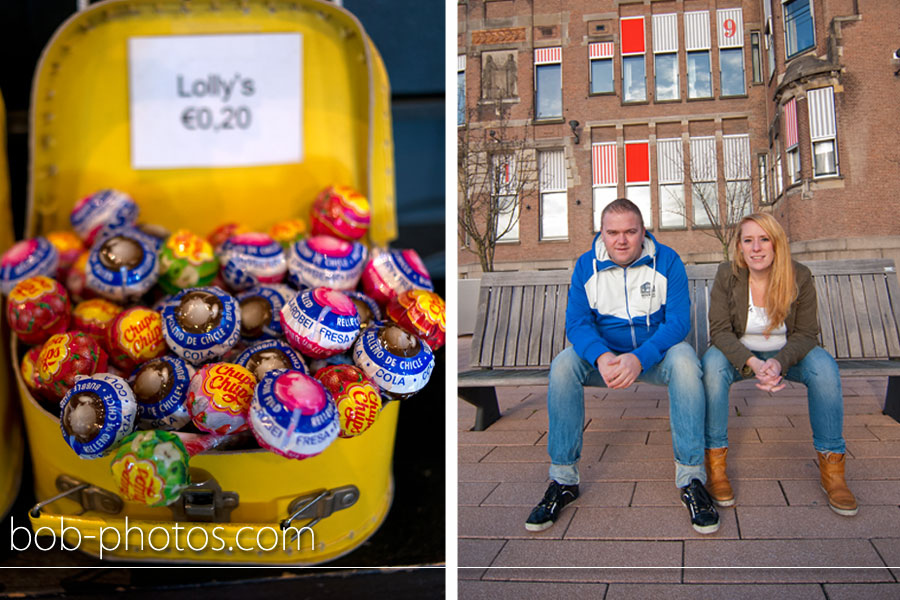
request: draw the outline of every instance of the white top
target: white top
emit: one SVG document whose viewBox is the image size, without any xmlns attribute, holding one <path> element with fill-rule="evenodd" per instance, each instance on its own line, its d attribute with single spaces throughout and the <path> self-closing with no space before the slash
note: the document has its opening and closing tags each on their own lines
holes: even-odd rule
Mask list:
<svg viewBox="0 0 900 600">
<path fill-rule="evenodd" d="M 748 311 L 747 326 L 744 334 L 740 339 L 741 343 L 750 350 L 760 352 L 781 350 L 786 344 L 786 335 L 787 329 L 784 323 L 772 330 L 767 337 L 764 333 L 769 321 L 765 308 L 754 306 L 751 300 L 748 304 Z"/>
</svg>

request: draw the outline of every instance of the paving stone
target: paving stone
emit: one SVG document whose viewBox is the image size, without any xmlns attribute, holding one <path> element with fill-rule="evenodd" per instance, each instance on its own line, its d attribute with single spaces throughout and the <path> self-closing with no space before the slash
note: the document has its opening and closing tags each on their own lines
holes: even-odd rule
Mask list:
<svg viewBox="0 0 900 600">
<path fill-rule="evenodd" d="M 849 486 L 861 507 L 880 505 L 896 506 L 900 501 L 900 480 L 879 481 L 851 480 Z M 827 504 L 827 500 L 818 480 L 787 480 L 780 482 L 791 506 L 823 506 Z"/>
<path fill-rule="evenodd" d="M 538 539 L 561 539 L 576 511 L 575 507 L 567 507 L 562 510 L 556 523 L 546 530 L 539 532 L 532 532 L 525 529 L 525 522 L 529 515 L 532 507 L 524 507 L 520 509 L 512 509 L 508 507 L 458 507 L 458 534 L 459 538 Z"/>
<path fill-rule="evenodd" d="M 819 475 L 819 470 L 814 458 L 811 456 L 805 459 L 796 458 L 792 459 L 733 458 L 729 457 L 728 464 L 728 475 L 737 479 L 817 479 Z"/>
<path fill-rule="evenodd" d="M 457 492 L 459 506 L 471 505 L 475 506 L 481 504 L 500 484 L 493 482 L 459 482 Z"/>
<path fill-rule="evenodd" d="M 667 405 L 662 407 L 649 408 L 643 407 L 626 407 L 624 413 L 620 418 L 627 419 L 643 419 L 647 418 L 654 419 L 669 419 L 669 410 Z"/>
<path fill-rule="evenodd" d="M 701 536 L 719 539 L 739 538 L 733 510 L 720 510 L 720 529 L 713 534 L 703 535 L 693 530 L 687 509 L 680 506 L 676 507 L 587 508 L 580 508 L 571 523 L 565 535 L 565 539 L 646 540 L 659 540 L 666 539 L 679 540 Z"/>
<path fill-rule="evenodd" d="M 674 461 L 672 447 L 664 445 L 618 445 L 607 447 L 601 458 L 601 462 L 612 461 L 644 461 L 661 460 Z"/>
<path fill-rule="evenodd" d="M 738 506 L 786 506 L 785 498 L 777 481 L 747 480 L 730 479 Z M 637 482 L 631 506 L 681 506 L 677 489 L 672 482 L 651 482 L 642 481 Z M 719 508 L 720 514 L 731 509 L 725 508 Z"/>
<path fill-rule="evenodd" d="M 496 557 L 506 542 L 501 540 L 459 539 L 458 544 L 459 579 L 480 578 L 485 570 L 481 568 L 471 568 L 476 567 L 488 566 Z"/>
<path fill-rule="evenodd" d="M 848 451 L 855 457 L 859 458 L 864 457 L 900 458 L 900 440 L 896 441 L 887 441 L 871 442 L 853 441 L 847 444 Z"/>
<path fill-rule="evenodd" d="M 458 448 L 458 452 L 457 459 L 459 463 L 475 463 L 479 462 L 495 448 L 495 446 L 485 445 L 481 446 L 467 445 Z"/>
<path fill-rule="evenodd" d="M 757 428 L 758 435 L 763 442 L 784 441 L 808 441 L 811 445 L 812 441 L 812 433 L 810 427 L 806 426 L 804 427 L 789 427 L 769 428 L 763 427 Z M 849 427 L 845 424 L 843 429 L 843 433 L 845 440 L 878 440 L 879 438 L 868 428 L 864 426 L 855 426 Z M 729 438 L 730 440 L 733 432 L 729 431 Z"/>
<path fill-rule="evenodd" d="M 604 583 L 548 583 L 499 581 L 466 581 L 460 583 L 458 587 L 458 598 L 468 600 L 502 600 L 506 599 L 527 600 L 546 600 L 547 598 L 562 597 L 573 600 L 595 600 L 603 597 L 608 585 Z"/>
<path fill-rule="evenodd" d="M 824 589 L 829 600 L 857 600 L 861 598 L 868 600 L 895 600 L 900 597 L 900 584 L 896 583 L 885 583 L 883 584 L 825 584 Z"/>
<path fill-rule="evenodd" d="M 787 416 L 729 416 L 728 425 L 729 430 L 743 428 L 758 428 L 763 427 L 767 428 L 778 427 L 789 427 L 793 425 Z"/>
<path fill-rule="evenodd" d="M 865 506 L 855 517 L 845 517 L 837 514 L 828 507 L 824 506 L 753 507 L 742 506 L 737 508 L 741 531 L 741 537 L 745 539 L 782 539 L 873 538 L 888 532 L 900 532 L 900 510 L 895 506 Z"/>
<path fill-rule="evenodd" d="M 585 416 L 586 420 L 593 419 L 617 420 L 622 418 L 623 414 L 629 409 L 624 406 L 604 406 L 602 407 L 593 407 L 585 409 Z M 645 409 L 648 410 L 657 410 L 655 409 Z"/>
<path fill-rule="evenodd" d="M 523 431 L 542 432 L 547 431 L 547 424 L 539 421 L 532 421 L 529 419 L 505 419 L 501 417 L 498 421 L 494 422 L 486 431 Z"/>
<path fill-rule="evenodd" d="M 583 445 L 642 445 L 647 443 L 649 431 L 645 430 L 643 431 L 586 431 L 583 435 Z"/>
<path fill-rule="evenodd" d="M 633 581 L 679 582 L 681 578 L 682 543 L 662 541 L 645 542 L 531 540 L 509 540 L 494 562 L 493 566 L 518 567 L 537 566 L 545 568 L 503 569 L 490 569 L 483 577 L 487 580 L 576 581 L 604 581 L 608 582 Z M 588 568 L 561 569 L 552 567 L 596 567 Z M 616 569 L 603 567 L 630 567 Z M 646 567 L 676 567 L 672 568 L 650 568 Z"/>
<path fill-rule="evenodd" d="M 698 584 L 611 584 L 604 600 L 757 600 L 761 599 L 772 600 L 827 600 L 820 586 L 813 584 L 767 585 L 714 584 L 710 585 Z"/>
<path fill-rule="evenodd" d="M 741 428 L 728 431 L 728 439 L 730 444 L 741 443 L 759 443 L 760 439 L 756 429 L 752 428 Z M 661 444 L 672 445 L 671 432 L 651 431 L 647 444 Z"/>
<path fill-rule="evenodd" d="M 579 464 L 580 477 L 582 482 L 595 481 L 623 481 L 630 482 L 638 480 L 648 481 L 653 480 L 661 480 L 674 481 L 675 468 L 674 459 L 670 462 L 662 461 L 654 461 L 610 462 L 602 461 L 598 463 L 583 463 Z"/>
<path fill-rule="evenodd" d="M 883 538 L 881 539 L 873 539 L 871 542 L 881 556 L 886 565 L 891 568 L 894 577 L 900 580 L 900 538 Z M 900 595 L 894 597 L 900 599 Z"/>
<path fill-rule="evenodd" d="M 659 399 L 645 399 L 618 397 L 607 397 L 593 405 L 599 407 L 611 407 L 634 408 L 656 408 L 663 402 Z"/>
<path fill-rule="evenodd" d="M 535 446 L 506 446 L 498 447 L 485 458 L 482 462 L 499 462 L 514 463 L 533 462 L 542 463 L 549 466 L 550 461 L 546 446 L 542 445 Z M 581 462 L 597 462 L 604 450 L 604 446 L 593 446 L 583 446 Z"/>
<path fill-rule="evenodd" d="M 722 582 L 813 582 L 894 581 L 873 547 L 867 540 L 848 539 L 837 543 L 832 539 L 805 539 L 796 540 L 685 540 L 684 545 L 684 565 L 694 567 L 760 567 L 735 569 L 724 568 L 712 569 L 685 569 L 684 574 L 684 583 L 705 582 L 709 583 Z M 870 568 L 839 569 L 814 567 L 876 567 Z M 785 568 L 781 567 L 811 567 L 807 568 Z"/>
<path fill-rule="evenodd" d="M 846 460 L 846 476 L 848 480 L 863 480 L 870 479 L 874 480 L 895 479 L 900 479 L 900 461 L 887 459 L 873 458 L 855 458 Z"/>
<path fill-rule="evenodd" d="M 463 482 L 479 482 L 530 481 L 545 481 L 548 473 L 548 464 L 525 463 L 512 466 L 505 463 L 478 463 L 474 464 L 458 464 L 458 481 Z"/>
<path fill-rule="evenodd" d="M 892 440 L 900 440 L 900 428 L 889 426 L 885 426 L 873 425 L 866 428 L 875 436 L 879 439 L 887 441 Z"/>
<path fill-rule="evenodd" d="M 669 426 L 668 419 L 642 419 L 638 420 L 604 419 L 591 419 L 586 428 L 586 431 L 669 431 Z"/>
<path fill-rule="evenodd" d="M 740 459 L 763 458 L 783 458 L 788 459 L 797 458 L 811 460 L 815 458 L 815 451 L 811 443 L 789 442 L 753 443 L 733 443 L 729 440 L 729 448 L 727 459 L 729 463 L 733 460 Z"/>
<path fill-rule="evenodd" d="M 542 432 L 500 431 L 489 429 L 481 432 L 467 431 L 458 433 L 458 443 L 460 446 L 469 444 L 490 445 L 515 445 L 532 444 L 537 443 L 542 436 Z"/>
<path fill-rule="evenodd" d="M 504 506 L 533 507 L 540 501 L 547 488 L 548 482 L 515 482 L 499 484 L 481 503 L 482 506 Z M 626 483 L 584 482 L 579 487 L 580 495 L 573 507 L 606 506 L 628 506 L 634 487 L 634 483 Z"/>
</svg>

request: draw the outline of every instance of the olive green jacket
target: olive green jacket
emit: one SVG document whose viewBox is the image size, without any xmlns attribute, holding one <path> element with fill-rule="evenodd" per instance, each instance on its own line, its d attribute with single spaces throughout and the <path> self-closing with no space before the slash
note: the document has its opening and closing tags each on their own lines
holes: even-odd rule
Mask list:
<svg viewBox="0 0 900 600">
<path fill-rule="evenodd" d="M 711 344 L 716 346 L 740 372 L 753 353 L 738 340 L 745 334 L 748 312 L 749 284 L 749 271 L 744 267 L 735 277 L 730 261 L 719 265 L 709 302 L 709 327 Z M 799 296 L 792 302 L 785 320 L 787 343 L 774 357 L 782 366 L 782 374 L 805 357 L 808 352 L 818 344 L 817 336 L 819 332 L 816 291 L 810 269 L 792 260 Z"/>
</svg>

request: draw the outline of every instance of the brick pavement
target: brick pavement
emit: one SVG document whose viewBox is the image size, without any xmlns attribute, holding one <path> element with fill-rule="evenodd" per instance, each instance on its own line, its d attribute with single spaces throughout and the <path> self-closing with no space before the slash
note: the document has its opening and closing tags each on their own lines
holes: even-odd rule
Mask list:
<svg viewBox="0 0 900 600">
<path fill-rule="evenodd" d="M 792 598 L 803 599 L 900 598 L 900 424 L 881 414 L 887 379 L 846 378 L 842 381 L 845 398 L 845 435 L 848 447 L 847 478 L 861 506 L 857 517 L 844 518 L 831 511 L 819 486 L 803 387 L 795 384 L 775 395 L 767 394 L 744 382 L 733 387 L 731 397 L 729 472 L 738 502 L 733 508 L 720 508 L 722 526 L 717 533 L 704 537 L 694 532 L 676 494 L 665 388 L 640 384 L 625 390 L 588 389 L 586 393 L 586 422 L 580 499 L 565 509 L 556 525 L 541 533 L 526 532 L 523 521 L 545 491 L 547 480 L 546 434 L 547 430 L 546 387 L 501 388 L 499 398 L 503 418 L 484 432 L 472 432 L 475 408 L 459 401 L 459 598 L 530 598 L 559 597 L 617 599 Z M 465 369 L 470 338 L 459 338 L 460 368 Z"/>
</svg>

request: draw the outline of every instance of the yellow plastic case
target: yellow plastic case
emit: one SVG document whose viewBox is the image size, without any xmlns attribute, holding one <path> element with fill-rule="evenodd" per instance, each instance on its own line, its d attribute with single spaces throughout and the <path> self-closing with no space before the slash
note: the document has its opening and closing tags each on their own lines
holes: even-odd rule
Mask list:
<svg viewBox="0 0 900 600">
<path fill-rule="evenodd" d="M 307 216 L 315 193 L 334 182 L 353 186 L 367 194 L 372 208 L 371 244 L 385 244 L 396 236 L 389 85 L 382 60 L 355 17 L 337 6 L 316 0 L 179 2 L 160 0 L 127 0 L 96 4 L 68 20 L 51 39 L 38 65 L 33 88 L 27 237 L 68 227 L 68 216 L 77 199 L 104 187 L 126 190 L 140 205 L 141 221 L 190 229 L 203 235 L 225 220 L 243 222 L 253 230 L 264 230 L 277 220 Z M 119 508 L 107 459 L 82 460 L 63 441 L 57 420 L 31 397 L 16 369 L 34 471 L 36 497 L 41 501 L 30 514 L 34 531 L 64 537 L 69 548 L 80 539 L 80 549 L 99 557 L 101 528 L 107 528 L 101 557 L 153 561 L 317 564 L 348 553 L 373 534 L 387 514 L 393 496 L 391 466 L 399 403 L 389 403 L 371 429 L 358 438 L 337 440 L 319 456 L 300 461 L 289 460 L 266 451 L 224 452 L 191 458 L 192 476 L 199 486 L 174 508 L 153 508 L 127 502 Z M 304 162 L 297 164 L 250 167 L 134 171 L 129 161 L 127 40 L 132 36 L 242 33 L 301 32 L 302 38 Z M 284 544 L 281 523 L 295 512 L 294 528 L 309 527 L 297 540 Z M 111 528 L 119 529 L 120 547 L 109 551 L 117 539 Z"/>
</svg>

